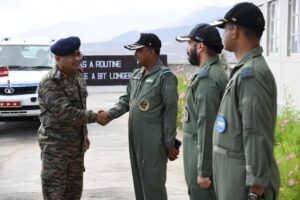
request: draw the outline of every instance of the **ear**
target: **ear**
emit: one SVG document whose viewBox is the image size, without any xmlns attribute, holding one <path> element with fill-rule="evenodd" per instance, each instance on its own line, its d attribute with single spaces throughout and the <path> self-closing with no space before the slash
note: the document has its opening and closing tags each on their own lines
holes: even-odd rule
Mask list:
<svg viewBox="0 0 300 200">
<path fill-rule="evenodd" d="M 233 26 L 232 33 L 232 39 L 235 39 L 239 36 L 240 32 L 240 28 L 239 30 L 238 26 Z"/>
<path fill-rule="evenodd" d="M 196 48 L 197 53 L 199 53 L 203 51 L 205 47 L 204 43 L 200 42 L 201 43 L 197 43 Z"/>
<path fill-rule="evenodd" d="M 56 63 L 60 63 L 62 59 L 62 57 L 60 56 L 56 56 L 55 54 L 55 59 Z"/>
</svg>

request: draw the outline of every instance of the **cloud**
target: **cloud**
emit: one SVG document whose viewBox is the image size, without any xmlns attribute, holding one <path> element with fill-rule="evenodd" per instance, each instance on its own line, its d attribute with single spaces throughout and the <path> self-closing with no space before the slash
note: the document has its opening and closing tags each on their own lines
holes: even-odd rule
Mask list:
<svg viewBox="0 0 300 200">
<path fill-rule="evenodd" d="M 178 19 L 183 17 L 196 10 L 209 6 L 222 6 L 231 5 L 239 0 L 188 0 L 184 1 L 180 0 L 132 0 L 107 0 L 103 1 L 95 0 L 35 0 L 0 0 L 1 5 L 0 9 L 1 27 L 1 33 L 0 37 L 13 36 L 23 33 L 41 26 L 51 26 L 63 22 L 68 22 L 73 23 L 79 20 L 86 20 L 88 24 L 90 20 L 94 20 L 99 21 L 99 25 L 106 29 L 108 26 L 113 35 L 117 31 L 124 31 L 132 29 L 139 30 L 151 29 L 161 27 L 167 26 Z M 108 34 L 106 33 L 106 39 Z"/>
</svg>

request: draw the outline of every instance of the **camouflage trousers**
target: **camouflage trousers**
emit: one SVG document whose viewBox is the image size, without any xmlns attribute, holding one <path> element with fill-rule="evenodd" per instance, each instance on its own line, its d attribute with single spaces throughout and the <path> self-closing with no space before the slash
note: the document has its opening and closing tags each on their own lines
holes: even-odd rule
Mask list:
<svg viewBox="0 0 300 200">
<path fill-rule="evenodd" d="M 41 154 L 42 162 L 42 170 L 41 174 L 42 186 L 44 200 L 78 200 L 82 197 L 83 182 L 84 162 L 84 154 L 81 150 L 67 149 L 66 148 L 60 149 L 53 147 L 45 148 L 48 150 L 43 150 Z"/>
</svg>

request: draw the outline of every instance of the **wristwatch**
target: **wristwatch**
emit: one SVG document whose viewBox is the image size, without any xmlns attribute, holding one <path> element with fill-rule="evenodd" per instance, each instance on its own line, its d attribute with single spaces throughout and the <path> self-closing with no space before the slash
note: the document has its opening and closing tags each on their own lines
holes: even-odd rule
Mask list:
<svg viewBox="0 0 300 200">
<path fill-rule="evenodd" d="M 259 200 L 260 198 L 259 197 L 256 193 L 250 192 L 248 194 L 248 200 Z"/>
</svg>

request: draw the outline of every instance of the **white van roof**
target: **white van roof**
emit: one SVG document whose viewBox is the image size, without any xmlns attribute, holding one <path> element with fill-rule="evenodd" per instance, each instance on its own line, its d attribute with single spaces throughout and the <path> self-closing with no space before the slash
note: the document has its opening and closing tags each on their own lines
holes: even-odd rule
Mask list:
<svg viewBox="0 0 300 200">
<path fill-rule="evenodd" d="M 40 38 L 2 38 L 0 42 L 0 45 L 44 45 L 49 46 L 47 45 L 52 45 L 55 41 L 54 39 Z"/>
</svg>

